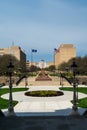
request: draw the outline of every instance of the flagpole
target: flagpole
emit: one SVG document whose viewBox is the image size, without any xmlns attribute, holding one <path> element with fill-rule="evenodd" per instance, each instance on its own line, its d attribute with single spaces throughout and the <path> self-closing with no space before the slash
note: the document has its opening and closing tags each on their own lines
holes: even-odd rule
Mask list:
<svg viewBox="0 0 87 130">
<path fill-rule="evenodd" d="M 54 67 L 55 65 L 55 48 L 54 50 Z"/>
<path fill-rule="evenodd" d="M 33 53 L 31 48 L 31 67 L 33 64 Z"/>
<path fill-rule="evenodd" d="M 55 48 L 54 50 L 54 68 L 55 66 Z M 55 68 L 54 70 L 54 76 L 55 74 Z"/>
<path fill-rule="evenodd" d="M 34 49 L 31 49 L 31 65 L 33 65 L 33 53 L 36 53 L 38 51 Z"/>
<path fill-rule="evenodd" d="M 55 47 L 54 50 L 54 64 L 55 70 L 56 72 L 56 68 L 55 59 L 55 55 L 58 51 Z M 55 73 L 55 72 L 54 71 L 54 73 Z"/>
</svg>

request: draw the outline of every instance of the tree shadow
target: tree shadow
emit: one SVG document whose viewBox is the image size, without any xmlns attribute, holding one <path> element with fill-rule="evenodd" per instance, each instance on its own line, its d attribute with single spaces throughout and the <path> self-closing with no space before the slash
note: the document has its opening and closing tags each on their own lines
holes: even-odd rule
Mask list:
<svg viewBox="0 0 87 130">
<path fill-rule="evenodd" d="M 72 113 L 72 109 L 70 108 L 65 108 L 67 109 L 62 109 L 56 110 L 52 112 L 48 111 L 50 112 L 32 112 L 34 111 L 30 112 L 16 112 L 15 110 L 16 116 L 27 116 L 31 117 L 42 116 L 40 117 L 49 116 L 47 117 L 52 116 L 72 116 L 70 114 Z M 78 111 L 79 112 L 81 116 L 83 116 L 86 109 L 79 108 Z M 7 110 L 3 112 L 6 117 L 8 112 L 8 111 Z"/>
</svg>

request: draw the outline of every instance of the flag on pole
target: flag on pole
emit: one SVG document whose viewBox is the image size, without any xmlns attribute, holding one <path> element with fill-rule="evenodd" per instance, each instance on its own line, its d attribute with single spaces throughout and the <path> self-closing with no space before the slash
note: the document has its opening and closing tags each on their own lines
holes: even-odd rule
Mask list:
<svg viewBox="0 0 87 130">
<path fill-rule="evenodd" d="M 59 51 L 55 48 L 54 47 L 54 52 L 57 53 Z"/>
<path fill-rule="evenodd" d="M 32 52 L 37 52 L 37 50 L 33 49 L 32 48 Z"/>
<path fill-rule="evenodd" d="M 59 52 L 59 50 L 55 48 L 54 47 L 54 51 L 55 53 Z"/>
</svg>

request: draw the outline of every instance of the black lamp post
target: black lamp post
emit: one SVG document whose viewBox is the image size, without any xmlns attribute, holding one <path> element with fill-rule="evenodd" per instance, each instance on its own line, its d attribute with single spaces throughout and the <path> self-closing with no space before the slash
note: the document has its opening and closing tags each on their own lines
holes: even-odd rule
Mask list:
<svg viewBox="0 0 87 130">
<path fill-rule="evenodd" d="M 25 87 L 29 86 L 28 85 L 27 75 L 26 77 L 25 75 Z"/>
<path fill-rule="evenodd" d="M 12 82 L 12 77 L 14 65 L 13 66 L 11 59 L 10 62 L 8 66 L 6 67 L 8 67 L 9 77 L 9 105 L 8 112 L 7 116 L 14 116 L 15 115 L 13 105 L 12 92 L 12 84 L 13 80 Z"/>
<path fill-rule="evenodd" d="M 61 71 L 60 74 L 60 87 L 62 83 L 61 82 L 61 77 L 62 79 L 61 75 Z"/>
<path fill-rule="evenodd" d="M 61 85 L 63 89 L 63 79 L 61 71 L 60 74 L 60 87 Z"/>
<path fill-rule="evenodd" d="M 77 66 L 75 62 L 75 60 L 73 60 L 73 62 L 71 66 L 73 73 L 73 102 L 72 113 L 70 115 L 76 116 L 80 115 L 78 111 L 77 102 L 77 97 L 76 86 L 77 88 L 76 84 L 77 86 L 76 79 L 76 72 Z"/>
</svg>

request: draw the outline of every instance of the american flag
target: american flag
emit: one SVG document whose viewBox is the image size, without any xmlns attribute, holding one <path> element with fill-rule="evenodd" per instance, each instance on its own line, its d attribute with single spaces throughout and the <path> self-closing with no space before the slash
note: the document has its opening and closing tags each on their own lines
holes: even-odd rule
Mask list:
<svg viewBox="0 0 87 130">
<path fill-rule="evenodd" d="M 54 47 L 54 52 L 57 53 L 59 51 L 55 48 Z"/>
</svg>

